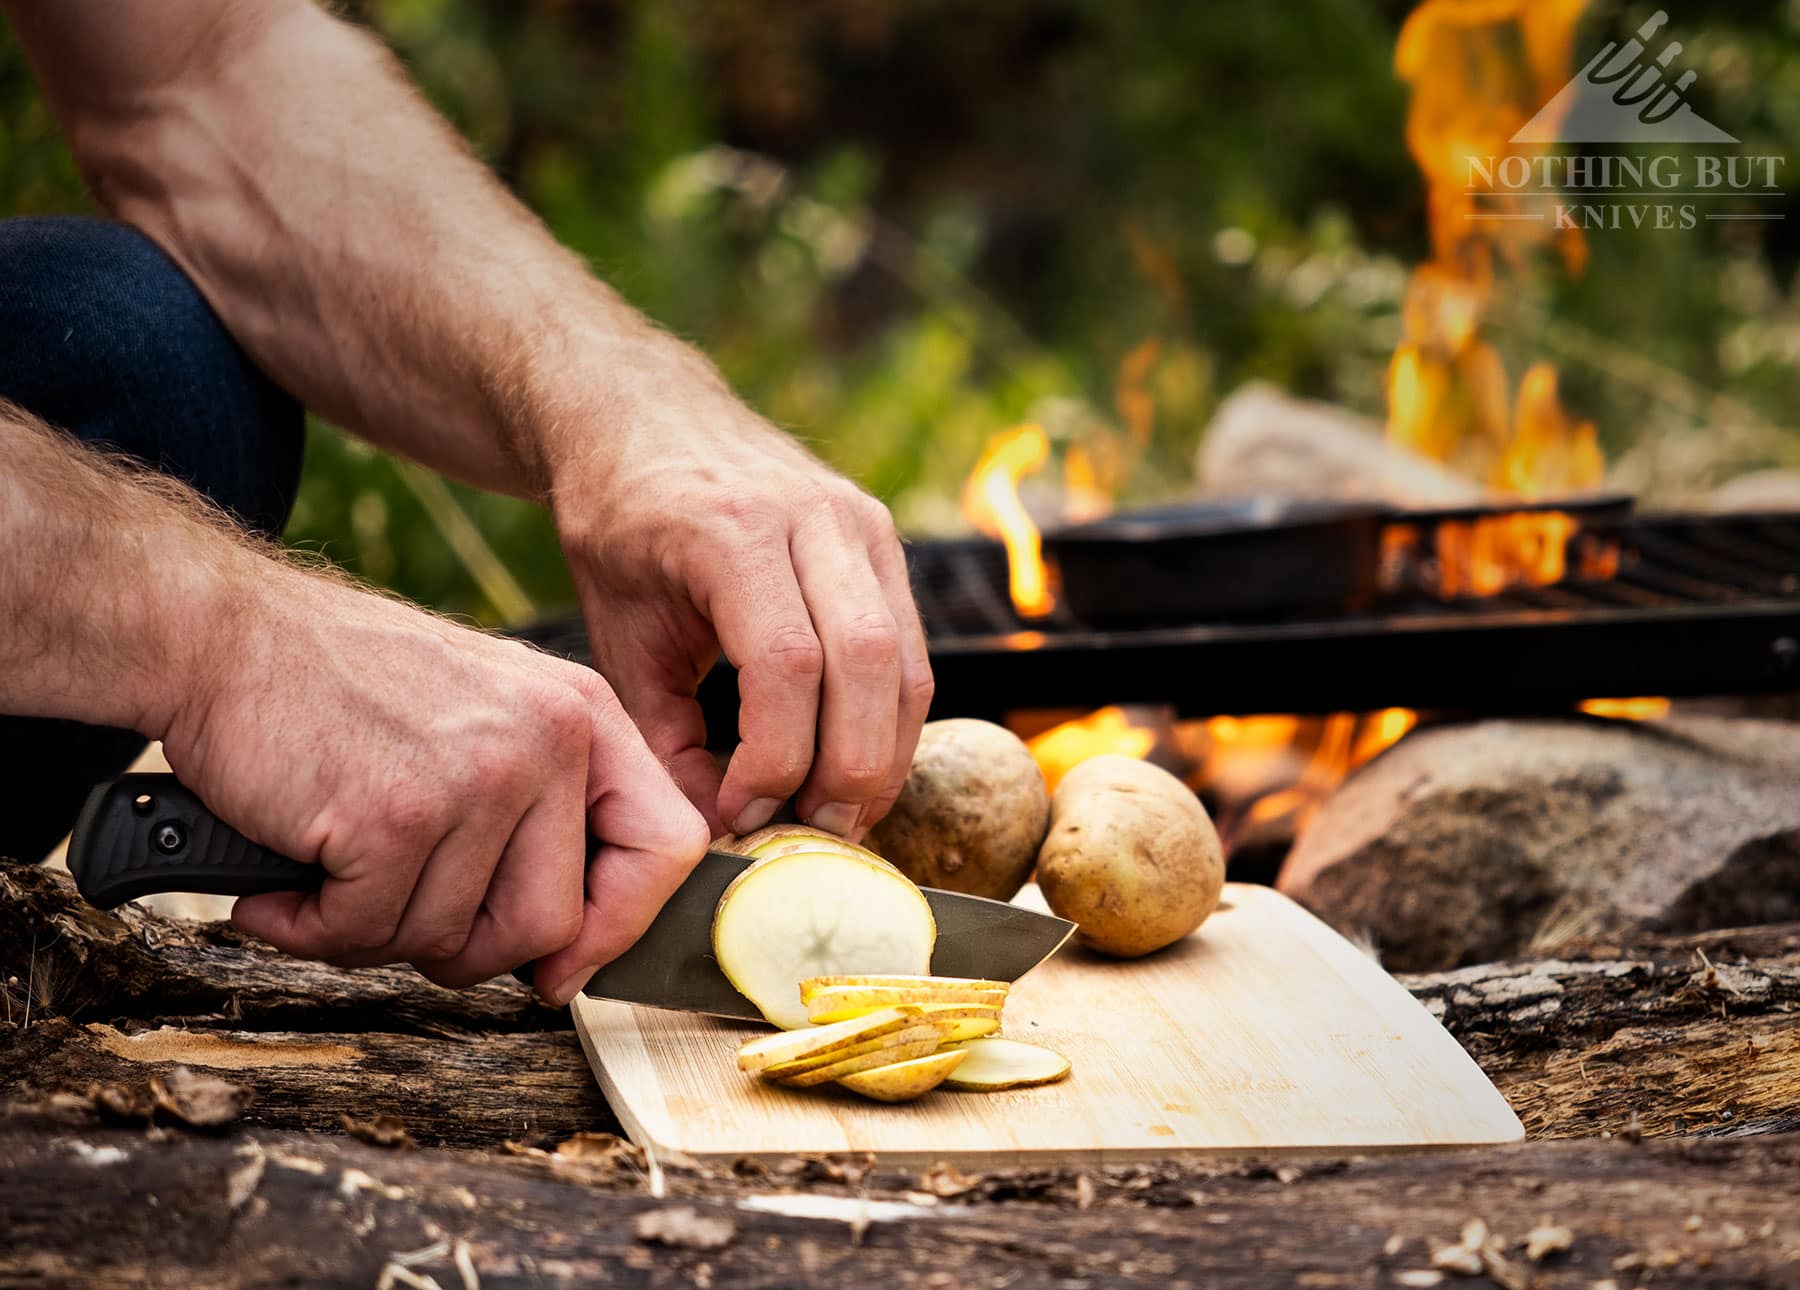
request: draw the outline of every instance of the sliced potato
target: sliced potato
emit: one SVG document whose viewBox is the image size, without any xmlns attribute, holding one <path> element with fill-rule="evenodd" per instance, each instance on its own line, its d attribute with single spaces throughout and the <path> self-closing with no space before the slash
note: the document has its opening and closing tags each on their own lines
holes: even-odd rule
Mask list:
<svg viewBox="0 0 1800 1290">
<path fill-rule="evenodd" d="M 802 1003 L 809 1003 L 819 990 L 838 987 L 902 987 L 963 989 L 1007 992 L 1012 985 L 1005 981 L 970 978 L 888 974 L 884 975 L 849 975 L 812 977 L 799 983 Z"/>
<path fill-rule="evenodd" d="M 1071 1068 L 1068 1059 L 1048 1049 L 1004 1038 L 993 1037 L 973 1039 L 952 1051 L 964 1051 L 969 1058 L 954 1070 L 944 1082 L 946 1087 L 962 1091 L 995 1091 L 1053 1083 L 1067 1076 Z"/>
<path fill-rule="evenodd" d="M 756 1072 L 774 1064 L 793 1061 L 861 1043 L 921 1022 L 924 1013 L 918 1008 L 895 1007 L 881 1010 L 835 1024 L 760 1036 L 742 1045 L 737 1052 L 738 1066 L 745 1071 Z"/>
<path fill-rule="evenodd" d="M 988 1018 L 998 1023 L 1002 1013 L 1002 1005 L 995 1003 L 970 1003 L 931 1001 L 903 1005 L 921 1009 L 929 1018 L 941 1021 L 956 1021 L 973 1018 Z M 831 1024 L 875 1011 L 880 1007 L 901 1005 L 875 1005 L 848 1007 L 836 1005 L 826 996 L 815 1000 L 812 1016 L 815 1024 Z"/>
<path fill-rule="evenodd" d="M 960 1043 L 995 1034 L 1000 1029 L 1001 1019 L 998 1015 L 984 1016 L 972 1016 L 953 1020 L 951 1029 L 945 1036 L 943 1042 L 947 1044 Z"/>
<path fill-rule="evenodd" d="M 938 1086 L 968 1058 L 967 1050 L 953 1049 L 933 1053 L 840 1077 L 838 1082 L 864 1096 L 883 1102 L 893 1103 L 912 1100 Z"/>
<path fill-rule="evenodd" d="M 809 1087 L 829 1082 L 866 1070 L 931 1054 L 941 1046 L 941 1034 L 934 1032 L 929 1037 L 861 1054 L 811 1071 L 787 1077 L 780 1082 L 792 1087 Z"/>
<path fill-rule="evenodd" d="M 810 826 L 795 824 L 781 824 L 768 826 L 737 839 L 733 848 L 739 854 L 759 858 L 806 849 L 835 851 L 889 864 L 885 859 L 867 848 Z"/>
<path fill-rule="evenodd" d="M 937 930 L 928 902 L 914 884 L 885 863 L 836 850 L 808 850 L 758 858 L 728 886 L 720 900 L 712 931 L 714 952 L 723 974 L 774 1024 L 790 1030 L 810 1025 L 807 1007 L 799 999 L 796 983 L 814 976 L 927 972 Z"/>
<path fill-rule="evenodd" d="M 815 992 L 806 1006 L 809 1018 L 816 1024 L 845 1019 L 879 1008 L 907 1004 L 946 1004 L 986 1006 L 997 1009 L 1004 1006 L 1006 995 L 1005 991 L 904 987 L 833 987 Z"/>
<path fill-rule="evenodd" d="M 801 1074 L 857 1056 L 902 1044 L 930 1038 L 941 1044 L 952 1041 L 958 1023 L 954 1021 L 915 1019 L 913 1023 L 896 1031 L 886 1032 L 876 1037 L 837 1047 L 796 1059 L 764 1067 L 757 1073 L 767 1079 L 780 1079 Z"/>
</svg>

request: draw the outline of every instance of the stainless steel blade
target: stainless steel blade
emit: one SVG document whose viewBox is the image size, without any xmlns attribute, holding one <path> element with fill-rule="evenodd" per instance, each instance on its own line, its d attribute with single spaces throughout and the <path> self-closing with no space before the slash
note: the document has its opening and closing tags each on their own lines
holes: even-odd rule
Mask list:
<svg viewBox="0 0 1800 1290">
<path fill-rule="evenodd" d="M 596 973 L 584 991 L 594 997 L 736 1018 L 760 1019 L 761 1013 L 727 981 L 711 952 L 711 925 L 719 901 L 729 883 L 752 862 L 748 857 L 714 851 L 709 851 L 632 948 Z M 1075 929 L 1072 922 L 1001 902 L 925 888 L 939 931 L 931 969 L 939 975 L 1015 980 L 1059 948 Z"/>
</svg>

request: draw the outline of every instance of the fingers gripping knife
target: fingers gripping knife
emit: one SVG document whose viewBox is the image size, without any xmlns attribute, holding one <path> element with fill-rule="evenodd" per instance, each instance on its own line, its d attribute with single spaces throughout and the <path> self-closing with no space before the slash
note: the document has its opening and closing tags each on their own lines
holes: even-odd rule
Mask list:
<svg viewBox="0 0 1800 1290">
<path fill-rule="evenodd" d="M 68 865 L 82 897 L 103 910 L 157 892 L 200 892 L 238 896 L 277 891 L 309 891 L 319 888 L 325 875 L 319 865 L 300 863 L 254 843 L 211 813 L 191 791 L 169 774 L 128 774 L 94 788 L 78 817 L 69 846 Z M 760 1018 L 758 1010 L 728 982 L 711 956 L 711 924 L 724 889 L 754 861 L 747 857 L 712 850 L 705 855 L 631 949 L 598 971 L 585 990 L 588 995 L 733 1017 Z M 1072 922 L 1001 902 L 924 888 L 939 930 L 931 967 L 939 975 L 1015 980 L 1059 948 L 1074 930 Z M 529 983 L 529 966 L 514 974 Z"/>
</svg>

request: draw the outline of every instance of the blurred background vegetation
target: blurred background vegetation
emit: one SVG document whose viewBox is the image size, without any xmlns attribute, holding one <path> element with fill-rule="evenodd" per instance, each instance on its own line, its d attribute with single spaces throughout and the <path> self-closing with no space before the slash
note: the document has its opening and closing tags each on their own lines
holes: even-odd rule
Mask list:
<svg viewBox="0 0 1800 1290">
<path fill-rule="evenodd" d="M 1154 408 L 1152 448 L 1125 482 L 1125 497 L 1146 500 L 1183 491 L 1208 414 L 1240 382 L 1258 377 L 1379 416 L 1406 269 L 1427 253 L 1422 183 L 1402 141 L 1407 96 L 1392 72 L 1392 45 L 1410 0 L 1285 0 L 1278 4 L 1116 4 L 1071 0 L 354 0 L 341 10 L 378 31 L 502 178 L 638 307 L 713 354 L 748 400 L 888 501 L 912 533 L 955 531 L 958 487 L 989 433 L 1031 416 L 1062 439 L 1122 418 L 1120 393 Z M 1515 375 L 1532 355 L 1559 362 L 1569 403 L 1596 422 L 1623 483 L 1674 498 L 1732 473 L 1792 460 L 1800 383 L 1800 202 L 1790 164 L 1785 222 L 1592 235 L 1587 273 L 1569 281 L 1550 258 L 1511 297 L 1493 327 Z M 437 485 L 316 424 L 302 500 L 288 536 L 414 598 L 491 621 L 526 611 L 507 589 L 479 576 L 476 529 L 536 608 L 572 603 L 547 521 L 531 506 Z M 1731 0 L 1674 12 L 1685 63 L 1701 72 L 1695 106 L 1760 154 L 1800 154 L 1800 0 Z M 91 208 L 11 37 L 0 36 L 0 215 Z M 1635 27 L 1659 6 L 1593 0 L 1578 48 Z"/>
</svg>

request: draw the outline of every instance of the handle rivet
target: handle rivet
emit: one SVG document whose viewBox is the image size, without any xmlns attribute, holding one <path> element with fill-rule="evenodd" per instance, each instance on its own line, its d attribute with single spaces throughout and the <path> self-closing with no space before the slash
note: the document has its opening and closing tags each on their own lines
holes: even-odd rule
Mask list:
<svg viewBox="0 0 1800 1290">
<path fill-rule="evenodd" d="M 179 823 L 172 821 L 164 821 L 156 826 L 152 835 L 152 840 L 157 849 L 165 854 L 173 854 L 179 852 L 185 845 L 187 840 L 186 831 Z"/>
</svg>

